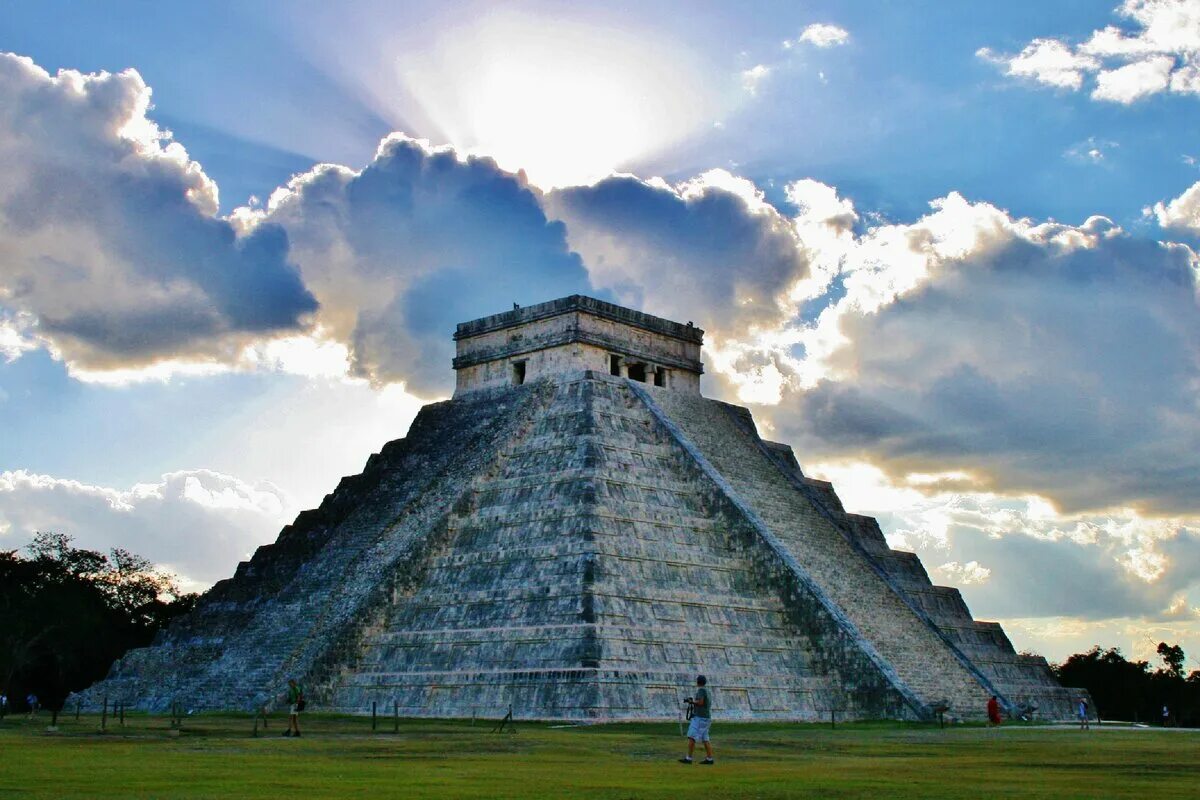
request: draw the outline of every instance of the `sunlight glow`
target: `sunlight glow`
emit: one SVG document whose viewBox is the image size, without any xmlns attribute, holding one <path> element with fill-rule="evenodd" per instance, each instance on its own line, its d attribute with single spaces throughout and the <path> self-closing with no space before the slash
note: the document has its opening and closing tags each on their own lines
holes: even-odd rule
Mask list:
<svg viewBox="0 0 1200 800">
<path fill-rule="evenodd" d="M 669 43 L 590 25 L 499 12 L 451 31 L 444 31 L 428 48 L 396 56 L 396 69 L 402 85 L 451 145 L 465 151 L 494 157 L 501 167 L 515 172 L 523 168 L 532 182 L 544 188 L 591 182 L 602 178 L 638 156 L 655 152 L 709 125 L 716 111 L 715 93 L 702 85 L 701 71 L 687 53 L 673 49 Z"/>
</svg>

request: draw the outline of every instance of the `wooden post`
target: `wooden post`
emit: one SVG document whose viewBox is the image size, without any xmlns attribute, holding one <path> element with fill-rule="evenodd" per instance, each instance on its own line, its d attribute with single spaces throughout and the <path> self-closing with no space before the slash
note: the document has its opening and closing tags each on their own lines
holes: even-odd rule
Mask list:
<svg viewBox="0 0 1200 800">
<path fill-rule="evenodd" d="M 394 700 L 394 728 L 393 733 L 398 734 L 399 730 L 398 700 Z"/>
<path fill-rule="evenodd" d="M 120 705 L 119 718 L 119 723 L 123 728 L 125 724 L 125 701 L 121 701 Z"/>
<path fill-rule="evenodd" d="M 101 729 L 102 731 L 106 729 L 106 724 L 108 712 L 108 699 L 106 695 L 103 699 L 103 704 L 101 724 Z"/>
<path fill-rule="evenodd" d="M 836 712 L 834 708 L 831 707 L 830 711 L 831 721 L 831 729 L 835 729 L 836 726 L 835 721 L 835 716 Z"/>
<path fill-rule="evenodd" d="M 261 715 L 262 719 L 262 724 L 264 731 L 268 729 L 267 711 L 267 707 L 264 705 L 260 710 Z"/>
<path fill-rule="evenodd" d="M 80 717 L 81 705 L 81 701 L 77 700 L 75 712 L 75 720 L 78 721 Z"/>
<path fill-rule="evenodd" d="M 372 704 L 372 732 L 376 732 L 376 726 L 377 722 L 376 717 L 376 709 L 377 703 L 373 699 Z"/>
<path fill-rule="evenodd" d="M 259 715 L 257 711 L 253 711 L 253 737 L 258 739 L 259 733 Z"/>
</svg>

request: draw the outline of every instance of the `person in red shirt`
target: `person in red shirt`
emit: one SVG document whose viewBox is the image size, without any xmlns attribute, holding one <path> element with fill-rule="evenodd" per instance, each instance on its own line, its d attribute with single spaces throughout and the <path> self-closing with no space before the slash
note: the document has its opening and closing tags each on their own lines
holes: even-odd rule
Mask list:
<svg viewBox="0 0 1200 800">
<path fill-rule="evenodd" d="M 987 704 L 987 711 L 989 726 L 997 726 L 1001 724 L 1001 718 L 1000 707 L 996 696 L 992 696 Z"/>
</svg>

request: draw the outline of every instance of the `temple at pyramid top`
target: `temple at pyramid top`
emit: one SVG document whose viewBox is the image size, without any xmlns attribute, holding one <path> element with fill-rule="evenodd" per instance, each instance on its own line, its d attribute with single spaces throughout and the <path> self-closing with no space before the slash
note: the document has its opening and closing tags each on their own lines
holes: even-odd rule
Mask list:
<svg viewBox="0 0 1200 800">
<path fill-rule="evenodd" d="M 458 324 L 454 336 L 457 347 L 453 365 L 456 372 L 456 396 L 480 389 L 517 385 L 546 376 L 588 370 L 627 378 L 661 387 L 699 394 L 699 377 L 703 371 L 700 355 L 704 331 L 690 323 L 682 324 L 581 295 L 571 296 Z"/>
</svg>

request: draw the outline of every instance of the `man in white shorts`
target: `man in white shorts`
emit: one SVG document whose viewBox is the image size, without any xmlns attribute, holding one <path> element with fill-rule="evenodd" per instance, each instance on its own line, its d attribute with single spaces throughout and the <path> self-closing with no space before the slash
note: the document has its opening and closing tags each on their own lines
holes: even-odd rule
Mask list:
<svg viewBox="0 0 1200 800">
<path fill-rule="evenodd" d="M 680 762 L 689 765 L 693 763 L 693 754 L 697 740 L 703 742 L 707 757 L 699 763 L 703 765 L 714 765 L 713 752 L 709 737 L 709 732 L 711 724 L 711 694 L 706 688 L 706 677 L 701 675 L 696 678 L 697 688 L 695 696 L 691 699 L 692 715 L 688 730 L 688 749 L 686 758 L 681 758 Z"/>
</svg>

